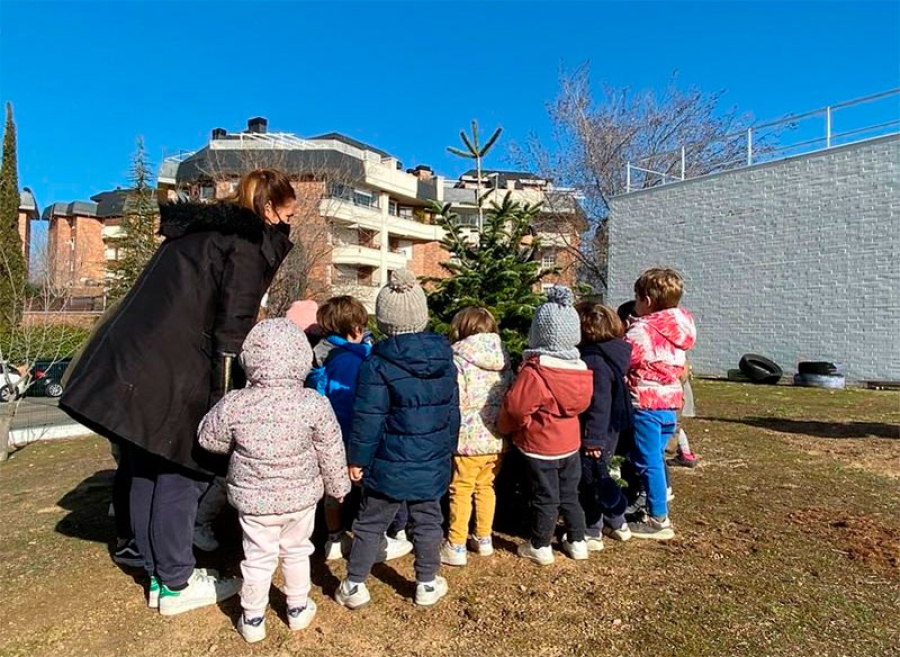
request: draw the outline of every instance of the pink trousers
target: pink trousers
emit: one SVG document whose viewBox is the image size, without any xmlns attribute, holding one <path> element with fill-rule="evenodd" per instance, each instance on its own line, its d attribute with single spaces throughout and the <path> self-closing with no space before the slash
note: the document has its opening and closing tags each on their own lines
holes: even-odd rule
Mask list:
<svg viewBox="0 0 900 657">
<path fill-rule="evenodd" d="M 284 589 L 288 608 L 305 607 L 311 587 L 309 557 L 314 550 L 311 538 L 314 526 L 315 505 L 297 512 L 281 515 L 238 515 L 243 534 L 243 548 L 245 557 L 241 564 L 243 583 L 241 594 L 241 604 L 248 618 L 263 615 L 269 602 L 269 589 L 280 555 L 285 583 Z"/>
</svg>

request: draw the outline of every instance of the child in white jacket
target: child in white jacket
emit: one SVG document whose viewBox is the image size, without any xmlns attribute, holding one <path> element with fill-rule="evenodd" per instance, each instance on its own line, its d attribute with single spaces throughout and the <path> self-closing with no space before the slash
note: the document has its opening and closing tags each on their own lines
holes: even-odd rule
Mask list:
<svg viewBox="0 0 900 657">
<path fill-rule="evenodd" d="M 497 430 L 497 421 L 505 394 L 511 383 L 513 376 L 508 355 L 502 345 L 496 321 L 486 308 L 468 307 L 458 312 L 452 320 L 450 336 L 458 375 L 461 420 L 458 450 L 454 457 L 452 478 L 450 486 L 450 525 L 448 538 L 441 550 L 442 563 L 461 567 L 467 563 L 466 541 L 475 498 L 475 534 L 469 538 L 469 547 L 483 557 L 493 554 L 492 528 L 496 504 L 494 482 L 501 466 L 503 453 L 508 449 L 507 442 Z"/>
</svg>

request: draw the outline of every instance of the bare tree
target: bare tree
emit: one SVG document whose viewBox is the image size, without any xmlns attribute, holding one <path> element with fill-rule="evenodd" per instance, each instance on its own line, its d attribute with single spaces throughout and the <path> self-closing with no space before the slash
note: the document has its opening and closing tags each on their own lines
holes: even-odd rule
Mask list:
<svg viewBox="0 0 900 657">
<path fill-rule="evenodd" d="M 637 91 L 601 84 L 597 91 L 591 86 L 589 62 L 561 74 L 559 94 L 547 107 L 553 128 L 550 138 L 545 141 L 533 134 L 525 143 L 512 146 L 511 159 L 519 165 L 539 171 L 545 177 L 576 188 L 583 193 L 583 206 L 588 227 L 582 235 L 577 250 L 584 280 L 595 287 L 606 288 L 605 222 L 609 211 L 607 198 L 626 191 L 628 163 L 640 168 L 633 170 L 630 182 L 631 190 L 654 186 L 677 179 L 707 174 L 731 168 L 746 160 L 746 129 L 752 125 L 752 116 L 736 109 L 722 107 L 724 91 L 707 93 L 696 87 L 681 89 L 674 74 L 662 94 L 652 90 Z M 753 145 L 758 152 L 770 149 L 776 135 L 769 132 Z"/>
</svg>

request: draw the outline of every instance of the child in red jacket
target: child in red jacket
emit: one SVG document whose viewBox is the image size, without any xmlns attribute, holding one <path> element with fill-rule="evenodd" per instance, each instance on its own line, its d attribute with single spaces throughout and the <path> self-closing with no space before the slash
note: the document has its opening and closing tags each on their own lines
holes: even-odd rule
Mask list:
<svg viewBox="0 0 900 657">
<path fill-rule="evenodd" d="M 555 285 L 547 294 L 547 302 L 537 309 L 529 333 L 529 349 L 524 352 L 525 360 L 504 401 L 498 425 L 500 432 L 512 434 L 514 444 L 525 455 L 531 487 L 532 524 L 530 541 L 519 546 L 518 555 L 542 565 L 553 564 L 554 556 L 550 546 L 559 513 L 564 518 L 567 532 L 562 541 L 562 548 L 572 559 L 588 559 L 588 549 L 585 540 L 585 515 L 579 503 L 578 489 L 581 476 L 580 456 L 581 435 L 578 415 L 589 407 L 593 390 L 593 376 L 580 358 L 577 346 L 581 340 L 580 319 L 573 305 L 574 298 L 570 288 Z"/>
<path fill-rule="evenodd" d="M 692 316 L 679 306 L 685 284 L 679 273 L 671 269 L 656 268 L 645 271 L 635 283 L 635 319 L 624 338 L 632 345 L 631 361 L 627 377 L 634 407 L 634 443 L 631 459 L 642 480 L 647 499 L 648 515 L 644 520 L 630 525 L 633 537 L 661 540 L 673 539 L 674 531 L 668 518 L 667 497 L 667 481 L 664 459 L 665 445 L 673 437 L 676 426 L 676 413 L 683 405 L 683 390 L 680 378 L 686 369 L 686 352 L 695 344 L 696 332 Z"/>
</svg>

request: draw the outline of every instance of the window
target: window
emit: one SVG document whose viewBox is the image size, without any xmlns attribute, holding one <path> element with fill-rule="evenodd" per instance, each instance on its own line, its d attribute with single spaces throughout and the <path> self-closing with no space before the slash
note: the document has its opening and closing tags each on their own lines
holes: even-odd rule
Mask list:
<svg viewBox="0 0 900 657">
<path fill-rule="evenodd" d="M 542 283 L 541 286 L 541 293 L 543 294 L 547 293 L 550 289 L 554 287 L 555 283 Z"/>
<path fill-rule="evenodd" d="M 211 201 L 215 199 L 215 187 L 212 185 L 204 185 L 199 188 L 199 195 L 201 201 Z"/>
<path fill-rule="evenodd" d="M 356 188 L 340 183 L 331 182 L 328 187 L 329 197 L 343 199 L 349 201 L 358 206 L 375 208 L 379 208 L 379 194 L 375 191 Z"/>
<path fill-rule="evenodd" d="M 335 283 L 339 285 L 357 285 L 359 281 L 359 272 L 358 268 L 351 265 L 343 265 L 339 264 L 334 266 L 335 268 Z"/>
<path fill-rule="evenodd" d="M 398 204 L 396 200 L 391 199 L 389 202 L 389 214 L 393 216 L 399 216 Z"/>
<path fill-rule="evenodd" d="M 413 208 L 408 206 L 404 207 L 399 207 L 399 217 L 405 219 L 409 220 L 413 220 Z"/>
<path fill-rule="evenodd" d="M 542 254 L 541 264 L 542 268 L 552 268 L 556 266 L 557 260 L 557 255 L 555 251 L 544 251 Z"/>
<path fill-rule="evenodd" d="M 477 228 L 479 225 L 479 218 L 477 213 L 459 212 L 455 220 L 456 225 L 461 226 L 468 226 Z"/>
</svg>

